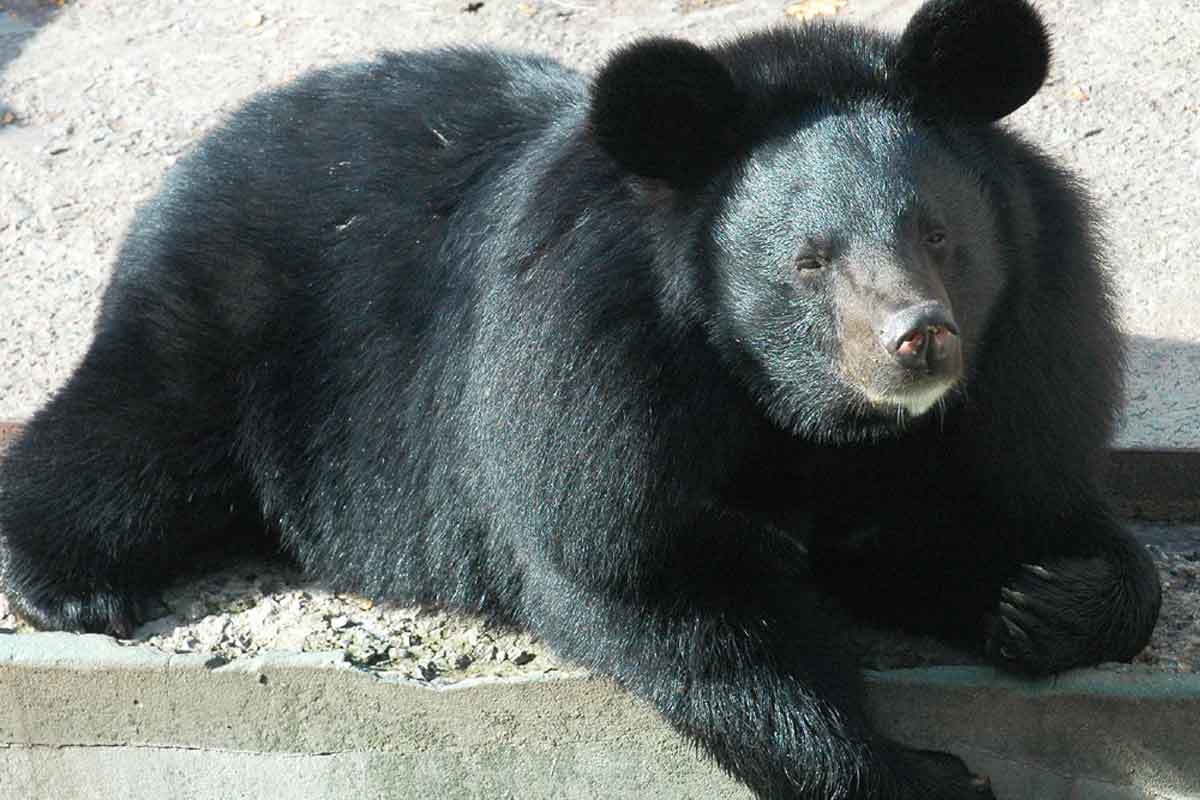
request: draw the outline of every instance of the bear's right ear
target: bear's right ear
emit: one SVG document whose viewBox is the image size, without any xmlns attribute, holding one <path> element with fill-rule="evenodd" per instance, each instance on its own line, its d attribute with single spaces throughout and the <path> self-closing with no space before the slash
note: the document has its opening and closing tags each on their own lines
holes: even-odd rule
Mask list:
<svg viewBox="0 0 1200 800">
<path fill-rule="evenodd" d="M 728 70 L 711 53 L 692 43 L 667 37 L 642 40 L 615 53 L 600 71 L 592 87 L 590 126 L 598 142 L 622 167 L 639 176 L 664 180 L 675 187 L 703 180 L 736 152 L 743 101 Z"/>
</svg>

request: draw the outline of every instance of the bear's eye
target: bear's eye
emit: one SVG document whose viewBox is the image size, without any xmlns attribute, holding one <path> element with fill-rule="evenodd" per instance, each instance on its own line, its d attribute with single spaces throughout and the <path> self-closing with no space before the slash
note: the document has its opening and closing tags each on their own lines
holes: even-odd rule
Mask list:
<svg viewBox="0 0 1200 800">
<path fill-rule="evenodd" d="M 944 244 L 946 240 L 946 234 L 940 230 L 933 230 L 926 234 L 924 241 L 927 246 L 938 247 Z"/>
<path fill-rule="evenodd" d="M 801 256 L 796 259 L 795 266 L 798 271 L 820 270 L 825 266 L 825 262 L 821 258 L 814 256 Z"/>
</svg>

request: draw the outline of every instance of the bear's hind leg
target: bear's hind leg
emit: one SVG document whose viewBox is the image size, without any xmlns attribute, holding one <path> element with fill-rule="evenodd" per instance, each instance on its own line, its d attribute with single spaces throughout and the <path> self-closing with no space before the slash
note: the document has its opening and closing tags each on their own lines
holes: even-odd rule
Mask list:
<svg viewBox="0 0 1200 800">
<path fill-rule="evenodd" d="M 228 457 L 227 417 L 201 405 L 195 396 L 177 404 L 167 392 L 145 392 L 145 372 L 113 369 L 95 346 L 68 384 L 24 429 L 0 460 L 0 585 L 19 614 L 40 628 L 101 632 L 127 637 L 144 616 L 155 594 L 194 561 L 201 551 L 228 543 L 233 527 L 259 525 L 251 494 Z"/>
</svg>

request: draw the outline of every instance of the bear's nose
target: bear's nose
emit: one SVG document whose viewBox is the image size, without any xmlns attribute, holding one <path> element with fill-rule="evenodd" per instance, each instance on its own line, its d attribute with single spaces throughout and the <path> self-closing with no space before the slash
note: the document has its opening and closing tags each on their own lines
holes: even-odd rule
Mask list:
<svg viewBox="0 0 1200 800">
<path fill-rule="evenodd" d="M 905 308 L 893 314 L 885 323 L 880 333 L 881 342 L 887 351 L 906 369 L 937 372 L 957 361 L 959 350 L 958 328 L 949 310 L 942 304 L 930 301 Z"/>
</svg>

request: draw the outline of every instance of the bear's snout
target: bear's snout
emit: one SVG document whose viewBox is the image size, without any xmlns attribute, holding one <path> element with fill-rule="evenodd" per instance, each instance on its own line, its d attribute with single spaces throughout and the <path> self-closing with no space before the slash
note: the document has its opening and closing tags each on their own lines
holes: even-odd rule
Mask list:
<svg viewBox="0 0 1200 800">
<path fill-rule="evenodd" d="M 935 300 L 910 306 L 892 314 L 886 321 L 879 332 L 881 344 L 895 360 L 906 369 L 930 375 L 957 373 L 961 363 L 961 352 L 958 327 L 949 309 Z"/>
</svg>

